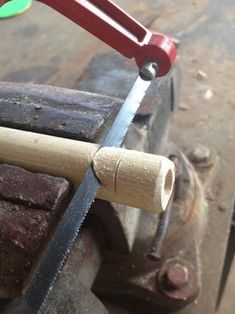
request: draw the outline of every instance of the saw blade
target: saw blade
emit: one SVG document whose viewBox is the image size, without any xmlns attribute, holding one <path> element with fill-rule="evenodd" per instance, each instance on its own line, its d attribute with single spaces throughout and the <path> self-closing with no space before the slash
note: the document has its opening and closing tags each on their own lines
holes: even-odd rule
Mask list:
<svg viewBox="0 0 235 314">
<path fill-rule="evenodd" d="M 61 270 L 74 243 L 88 211 L 92 204 L 101 185 L 94 172 L 91 165 L 85 175 L 78 189 L 64 214 L 61 219 L 44 253 L 41 258 L 37 267 L 33 274 L 25 296 L 17 302 L 14 307 L 18 313 L 28 313 L 32 314 L 42 311 L 49 292 Z M 145 95 L 147 90 L 152 81 L 143 80 L 139 75 L 116 117 L 111 127 L 108 131 L 100 147 L 119 147 L 121 144 L 134 117 Z"/>
</svg>

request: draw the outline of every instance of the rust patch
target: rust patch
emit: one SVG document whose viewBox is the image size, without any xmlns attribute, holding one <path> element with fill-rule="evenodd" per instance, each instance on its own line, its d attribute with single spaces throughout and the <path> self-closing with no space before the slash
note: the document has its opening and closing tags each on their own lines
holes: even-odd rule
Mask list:
<svg viewBox="0 0 235 314">
<path fill-rule="evenodd" d="M 12 298 L 20 295 L 35 263 L 44 245 L 46 240 L 57 221 L 60 213 L 63 209 L 66 200 L 69 200 L 70 185 L 65 179 L 50 176 L 43 174 L 35 174 L 18 167 L 1 164 L 0 167 L 0 223 L 1 227 L 0 232 L 0 298 Z"/>
</svg>

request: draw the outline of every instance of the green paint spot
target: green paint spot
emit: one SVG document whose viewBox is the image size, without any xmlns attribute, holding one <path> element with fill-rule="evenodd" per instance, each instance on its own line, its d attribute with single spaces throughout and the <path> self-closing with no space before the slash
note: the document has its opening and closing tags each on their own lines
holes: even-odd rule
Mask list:
<svg viewBox="0 0 235 314">
<path fill-rule="evenodd" d="M 22 13 L 28 9 L 31 6 L 32 0 L 14 0 L 7 3 L 3 6 L 0 9 L 0 18 L 8 18 Z"/>
</svg>

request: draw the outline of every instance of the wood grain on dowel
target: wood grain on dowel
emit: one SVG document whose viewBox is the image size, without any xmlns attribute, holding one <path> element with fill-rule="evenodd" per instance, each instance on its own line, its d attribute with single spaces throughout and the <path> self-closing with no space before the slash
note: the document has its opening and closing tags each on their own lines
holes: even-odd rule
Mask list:
<svg viewBox="0 0 235 314">
<path fill-rule="evenodd" d="M 98 198 L 139 208 L 154 212 L 162 212 L 166 207 L 172 192 L 174 180 L 174 164 L 165 157 L 117 148 L 101 148 L 96 144 L 89 143 L 40 134 L 7 128 L 0 127 L 0 162 L 12 164 L 23 167 L 31 171 L 38 172 L 42 172 L 53 175 L 65 177 L 75 185 L 79 185 L 88 167 L 93 163 L 94 171 L 101 182 L 102 186 L 98 194 Z"/>
</svg>

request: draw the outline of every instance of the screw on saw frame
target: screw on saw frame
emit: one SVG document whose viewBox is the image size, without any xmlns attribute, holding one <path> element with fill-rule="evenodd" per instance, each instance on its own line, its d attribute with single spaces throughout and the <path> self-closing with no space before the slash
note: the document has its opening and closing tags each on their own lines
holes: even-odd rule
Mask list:
<svg viewBox="0 0 235 314">
<path fill-rule="evenodd" d="M 156 76 L 156 75 L 159 70 L 159 64 L 157 62 L 151 61 L 146 61 L 140 71 L 140 75 L 143 80 L 153 80 Z"/>
</svg>

